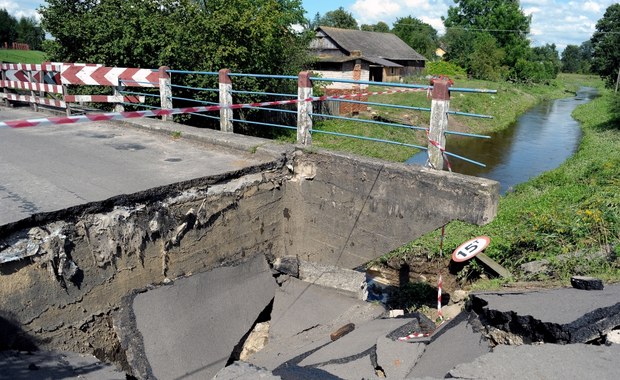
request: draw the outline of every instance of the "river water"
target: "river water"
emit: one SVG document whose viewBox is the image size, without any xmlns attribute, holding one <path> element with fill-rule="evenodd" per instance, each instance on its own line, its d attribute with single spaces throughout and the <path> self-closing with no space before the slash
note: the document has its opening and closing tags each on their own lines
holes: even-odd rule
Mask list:
<svg viewBox="0 0 620 380">
<path fill-rule="evenodd" d="M 500 132 L 490 134 L 491 139 L 484 139 L 447 135 L 447 151 L 486 164 L 484 168 L 455 158 L 449 157 L 454 172 L 496 180 L 500 183 L 502 195 L 510 190 L 513 186 L 561 165 L 566 159 L 573 155 L 578 146 L 581 136 L 580 124 L 571 117 L 571 113 L 577 106 L 588 102 L 597 96 L 597 89 L 582 86 L 574 97 L 543 102 L 526 112 L 510 127 Z M 406 163 L 425 164 L 427 157 L 426 152 L 421 152 L 408 159 Z"/>
</svg>

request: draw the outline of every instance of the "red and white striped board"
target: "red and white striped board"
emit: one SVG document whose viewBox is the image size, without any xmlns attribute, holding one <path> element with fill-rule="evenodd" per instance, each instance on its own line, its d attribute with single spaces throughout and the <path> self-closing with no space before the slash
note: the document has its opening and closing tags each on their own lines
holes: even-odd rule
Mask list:
<svg viewBox="0 0 620 380">
<path fill-rule="evenodd" d="M 63 94 L 63 87 L 59 85 L 54 85 L 38 83 L 31 82 L 17 81 L 4 81 L 0 80 L 0 87 L 4 87 L 9 88 L 35 91 L 42 91 L 50 93 Z"/>
<path fill-rule="evenodd" d="M 118 103 L 122 102 L 131 103 L 145 103 L 145 96 L 135 96 L 127 95 L 123 96 L 119 95 L 65 95 L 64 100 L 69 103 L 86 102 L 111 103 Z"/>
<path fill-rule="evenodd" d="M 61 69 L 61 84 L 97 85 L 104 86 L 117 86 L 122 85 L 136 87 L 159 87 L 159 75 L 158 70 L 147 69 L 129 68 L 96 66 L 74 65 L 63 65 Z"/>
<path fill-rule="evenodd" d="M 44 98 L 33 96 L 13 94 L 4 94 L 0 93 L 0 98 L 5 98 L 9 100 L 23 102 L 34 103 L 56 107 L 62 108 L 66 108 L 66 101 Z"/>
</svg>

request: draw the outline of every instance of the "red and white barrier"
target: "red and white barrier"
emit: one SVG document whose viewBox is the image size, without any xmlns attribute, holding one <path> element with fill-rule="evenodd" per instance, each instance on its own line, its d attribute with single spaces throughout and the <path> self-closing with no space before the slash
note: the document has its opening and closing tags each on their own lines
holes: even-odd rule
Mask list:
<svg viewBox="0 0 620 380">
<path fill-rule="evenodd" d="M 60 85 L 55 85 L 22 81 L 17 81 L 5 80 L 7 81 L 0 80 L 0 87 L 3 87 L 16 89 L 36 91 L 42 91 L 50 93 L 63 94 L 63 87 Z"/>
<path fill-rule="evenodd" d="M 32 103 L 62 108 L 66 108 L 66 101 L 45 98 L 34 96 L 14 94 L 0 94 L 0 98 L 5 98 L 9 100 L 16 101 Z M 0 123 L 0 127 L 4 127 L 3 123 Z"/>
<path fill-rule="evenodd" d="M 95 85 L 106 86 L 119 86 L 121 83 L 128 86 L 143 87 L 159 87 L 159 75 L 158 70 L 130 68 L 108 67 L 98 66 L 76 65 L 62 65 L 61 72 L 61 84 Z"/>
<path fill-rule="evenodd" d="M 438 281 L 438 290 L 437 307 L 437 311 L 438 319 L 443 322 L 442 302 L 442 289 L 443 283 L 442 276 L 443 275 L 439 274 Z"/>
<path fill-rule="evenodd" d="M 301 102 L 310 102 L 342 99 L 363 97 L 371 95 L 378 95 L 409 92 L 425 91 L 427 89 L 400 89 L 378 92 L 373 92 L 335 96 L 330 96 L 312 97 L 304 99 L 294 99 L 242 104 L 233 104 L 229 106 L 221 106 L 219 105 L 153 110 L 88 114 L 76 116 L 58 117 L 0 122 L 0 128 L 5 127 L 18 128 L 62 124 L 96 121 L 119 120 L 130 118 L 168 116 L 178 114 L 209 112 L 219 111 L 221 109 L 233 109 L 252 108 L 279 105 L 293 104 Z"/>
<path fill-rule="evenodd" d="M 144 103 L 146 96 L 118 95 L 65 95 L 64 100 L 69 103 L 86 102 L 113 103 L 119 103 L 123 102 L 130 103 Z"/>
</svg>

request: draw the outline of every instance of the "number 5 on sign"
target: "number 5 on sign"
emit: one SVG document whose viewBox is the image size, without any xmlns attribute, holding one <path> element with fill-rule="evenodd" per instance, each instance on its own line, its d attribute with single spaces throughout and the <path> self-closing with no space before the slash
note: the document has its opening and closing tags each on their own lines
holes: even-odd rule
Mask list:
<svg viewBox="0 0 620 380">
<path fill-rule="evenodd" d="M 472 258 L 485 249 L 490 243 L 490 238 L 487 236 L 480 236 L 465 242 L 455 249 L 452 255 L 453 261 L 458 262 L 463 262 L 468 260 Z"/>
</svg>

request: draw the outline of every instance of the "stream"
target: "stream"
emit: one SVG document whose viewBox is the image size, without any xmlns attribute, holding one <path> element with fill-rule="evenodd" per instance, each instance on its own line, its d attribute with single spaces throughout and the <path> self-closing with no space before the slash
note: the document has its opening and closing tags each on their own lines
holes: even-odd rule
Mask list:
<svg viewBox="0 0 620 380">
<path fill-rule="evenodd" d="M 579 123 L 571 117 L 571 113 L 577 106 L 588 102 L 597 96 L 597 89 L 588 87 L 581 87 L 574 97 L 543 102 L 528 110 L 510 127 L 502 131 L 490 134 L 491 139 L 484 139 L 447 135 L 447 151 L 486 164 L 485 168 L 454 158 L 448 157 L 454 172 L 496 180 L 501 184 L 500 193 L 504 194 L 514 186 L 547 171 L 558 167 L 575 152 L 580 142 L 581 134 Z M 427 158 L 426 152 L 420 152 L 405 162 L 424 165 Z"/>
</svg>

